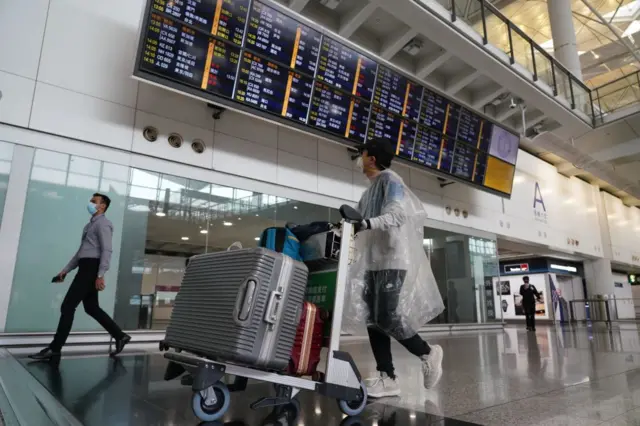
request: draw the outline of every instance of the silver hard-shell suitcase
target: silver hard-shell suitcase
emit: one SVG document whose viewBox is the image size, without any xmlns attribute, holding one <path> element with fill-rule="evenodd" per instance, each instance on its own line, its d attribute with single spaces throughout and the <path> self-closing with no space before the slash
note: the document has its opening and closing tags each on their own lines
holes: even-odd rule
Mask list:
<svg viewBox="0 0 640 426">
<path fill-rule="evenodd" d="M 282 370 L 287 367 L 300 316 L 307 283 L 308 269 L 303 263 L 295 261 L 289 257 L 263 248 L 253 248 L 198 255 L 191 258 L 176 299 L 170 323 L 167 329 L 165 342 L 170 346 L 216 360 L 233 362 L 263 369 Z"/>
</svg>

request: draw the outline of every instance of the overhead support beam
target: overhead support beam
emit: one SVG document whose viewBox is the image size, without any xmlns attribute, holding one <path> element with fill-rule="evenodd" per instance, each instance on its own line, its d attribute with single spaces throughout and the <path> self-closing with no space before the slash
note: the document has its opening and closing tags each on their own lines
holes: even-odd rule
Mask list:
<svg viewBox="0 0 640 426">
<path fill-rule="evenodd" d="M 290 0 L 288 7 L 293 10 L 297 12 L 301 12 L 305 6 L 309 3 L 310 0 Z"/>
<path fill-rule="evenodd" d="M 392 37 L 385 41 L 382 46 L 380 53 L 380 56 L 384 59 L 389 60 L 396 54 L 408 43 L 417 36 L 418 32 L 412 28 L 408 30 L 404 30 Z"/>
<path fill-rule="evenodd" d="M 498 85 L 494 85 L 478 93 L 473 96 L 472 106 L 476 109 L 479 109 L 486 105 L 498 97 L 508 92 L 508 90 L 503 87 Z"/>
<path fill-rule="evenodd" d="M 559 165 L 556 167 L 559 173 L 569 177 L 574 176 L 575 176 L 581 172 L 582 170 L 576 167 L 571 163 L 567 162 L 568 163 L 563 163 Z"/>
<path fill-rule="evenodd" d="M 640 154 L 640 137 L 611 147 L 594 153 L 589 155 L 594 159 L 600 161 L 610 161 L 639 154 Z"/>
<path fill-rule="evenodd" d="M 415 74 L 419 79 L 424 79 L 432 73 L 446 62 L 454 56 L 447 51 L 444 50 L 429 56 L 420 61 L 416 68 Z"/>
<path fill-rule="evenodd" d="M 502 108 L 497 112 L 495 117 L 497 121 L 502 122 L 506 121 L 507 120 L 511 117 L 516 114 L 521 114 L 521 110 L 519 107 L 511 108 L 508 106 L 506 106 Z"/>
<path fill-rule="evenodd" d="M 541 122 L 546 118 L 545 114 L 541 112 L 538 112 L 537 114 L 531 117 L 529 116 L 525 116 L 525 124 L 527 128 L 528 129 L 529 129 L 535 126 Z M 520 121 L 516 127 L 521 132 L 525 132 L 523 131 L 527 129 L 523 129 L 523 124 L 520 119 L 516 118 L 516 121 Z"/>
<path fill-rule="evenodd" d="M 629 51 L 634 57 L 636 61 L 640 62 L 640 54 L 637 53 L 636 48 L 629 43 L 622 35 L 619 29 L 610 23 L 607 19 L 603 17 L 597 9 L 587 0 L 581 0 L 585 5 L 616 37 Z"/>
<path fill-rule="evenodd" d="M 378 0 L 375 0 L 368 3 L 363 7 L 359 9 L 355 9 L 341 19 L 339 34 L 343 37 L 348 38 L 369 18 L 378 7 Z"/>
<path fill-rule="evenodd" d="M 449 84 L 448 82 L 446 88 L 446 92 L 451 95 L 455 95 L 457 93 L 476 79 L 480 76 L 480 71 L 474 69 L 459 77 L 454 77 L 449 80 L 454 80 Z"/>
</svg>

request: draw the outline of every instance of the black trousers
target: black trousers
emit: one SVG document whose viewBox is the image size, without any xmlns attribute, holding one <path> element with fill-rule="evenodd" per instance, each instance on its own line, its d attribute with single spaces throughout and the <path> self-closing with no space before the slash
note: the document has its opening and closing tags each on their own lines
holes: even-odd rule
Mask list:
<svg viewBox="0 0 640 426">
<path fill-rule="evenodd" d="M 523 309 L 525 314 L 526 322 L 526 327 L 529 329 L 535 329 L 535 305 L 531 306 L 528 306 L 523 304 Z"/>
<path fill-rule="evenodd" d="M 377 370 L 386 373 L 390 378 L 395 378 L 395 372 L 391 350 L 391 339 L 389 334 L 393 335 L 394 331 L 398 331 L 403 327 L 401 321 L 401 314 L 397 312 L 400 294 L 407 272 L 403 270 L 384 270 L 382 271 L 368 271 L 365 278 L 366 282 L 364 294 L 364 300 L 367 305 L 370 317 L 368 331 L 370 343 L 377 366 Z M 412 337 L 398 341 L 410 352 L 419 357 L 430 354 L 430 346 L 416 333 Z"/>
<path fill-rule="evenodd" d="M 96 320 L 113 338 L 118 339 L 124 334 L 120 328 L 107 313 L 100 308 L 98 298 L 98 291 L 95 285 L 98 273 L 100 259 L 83 258 L 79 260 L 78 271 L 66 294 L 61 306 L 61 314 L 56 333 L 50 347 L 54 352 L 59 352 L 64 345 L 71 330 L 76 309 L 82 301 L 86 313 Z"/>
</svg>

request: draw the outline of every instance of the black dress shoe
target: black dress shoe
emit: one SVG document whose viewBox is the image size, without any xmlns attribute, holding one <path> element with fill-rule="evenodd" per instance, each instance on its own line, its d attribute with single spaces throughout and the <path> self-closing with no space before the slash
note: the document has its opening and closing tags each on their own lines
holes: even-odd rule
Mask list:
<svg viewBox="0 0 640 426">
<path fill-rule="evenodd" d="M 55 352 L 50 348 L 45 348 L 39 352 L 28 356 L 31 359 L 38 361 L 49 361 L 58 359 L 59 361 L 60 356 L 60 352 Z"/>
<path fill-rule="evenodd" d="M 115 349 L 109 354 L 113 356 L 120 354 L 126 345 L 130 342 L 131 338 L 131 336 L 124 334 L 123 336 L 115 341 Z"/>
</svg>

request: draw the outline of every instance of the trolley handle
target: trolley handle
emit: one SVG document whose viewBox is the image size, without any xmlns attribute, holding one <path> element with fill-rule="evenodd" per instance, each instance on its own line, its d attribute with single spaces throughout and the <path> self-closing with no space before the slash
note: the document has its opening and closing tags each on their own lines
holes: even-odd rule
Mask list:
<svg viewBox="0 0 640 426">
<path fill-rule="evenodd" d="M 350 223 L 357 223 L 362 221 L 363 219 L 362 215 L 354 208 L 348 205 L 342 205 L 339 210 L 342 217 L 346 221 Z"/>
</svg>

